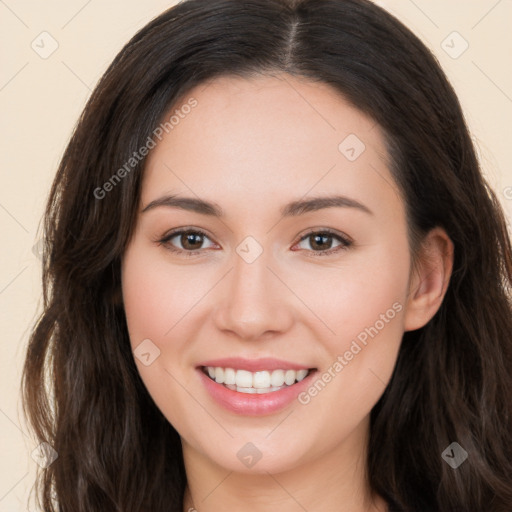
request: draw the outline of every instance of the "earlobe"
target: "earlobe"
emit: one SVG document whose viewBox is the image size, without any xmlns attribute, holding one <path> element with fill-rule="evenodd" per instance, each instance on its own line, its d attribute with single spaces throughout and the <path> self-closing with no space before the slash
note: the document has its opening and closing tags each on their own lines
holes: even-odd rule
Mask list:
<svg viewBox="0 0 512 512">
<path fill-rule="evenodd" d="M 411 278 L 406 305 L 404 329 L 410 331 L 418 329 L 427 324 L 440 308 L 448 287 L 453 267 L 454 245 L 444 229 L 436 227 L 427 234 L 421 246 L 416 267 Z"/>
</svg>

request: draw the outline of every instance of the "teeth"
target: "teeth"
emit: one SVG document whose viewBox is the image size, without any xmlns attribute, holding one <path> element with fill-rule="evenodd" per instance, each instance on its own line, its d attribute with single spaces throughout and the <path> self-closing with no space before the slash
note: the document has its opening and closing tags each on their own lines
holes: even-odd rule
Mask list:
<svg viewBox="0 0 512 512">
<path fill-rule="evenodd" d="M 293 384 L 294 384 L 296 376 L 296 372 L 293 370 L 287 370 L 285 373 L 285 384 L 289 386 Z"/>
<path fill-rule="evenodd" d="M 308 370 L 298 370 L 297 373 L 296 380 L 299 382 L 303 380 L 307 375 L 308 374 Z"/>
<path fill-rule="evenodd" d="M 251 387 L 241 387 L 237 386 L 236 389 L 236 391 L 249 394 L 253 394 L 257 393 L 257 390 L 255 388 Z"/>
<path fill-rule="evenodd" d="M 224 384 L 229 385 L 235 385 L 236 383 L 236 371 L 231 368 L 226 368 L 224 371 Z"/>
<path fill-rule="evenodd" d="M 215 381 L 218 383 L 224 383 L 224 369 L 220 367 L 216 367 L 215 370 Z"/>
<path fill-rule="evenodd" d="M 253 384 L 253 377 L 251 372 L 243 370 L 237 370 L 236 373 L 236 382 L 237 388 L 251 388 Z"/>
<path fill-rule="evenodd" d="M 285 372 L 282 370 L 274 370 L 271 375 L 271 382 L 272 386 L 277 387 L 283 386 L 283 385 L 285 381 Z"/>
<path fill-rule="evenodd" d="M 256 393 L 261 394 L 276 391 L 285 386 L 290 386 L 301 381 L 308 375 L 309 371 L 304 369 L 298 370 L 285 370 L 279 369 L 272 371 L 265 371 L 251 372 L 244 370 L 236 370 L 232 368 L 212 367 L 207 367 L 206 369 L 209 376 L 219 384 L 223 384 L 228 388 L 239 392 L 252 394 Z"/>
<path fill-rule="evenodd" d="M 270 373 L 267 371 L 260 371 L 254 373 L 252 379 L 253 377 L 253 387 L 255 388 L 262 389 L 267 388 L 270 386 L 271 382 Z"/>
</svg>

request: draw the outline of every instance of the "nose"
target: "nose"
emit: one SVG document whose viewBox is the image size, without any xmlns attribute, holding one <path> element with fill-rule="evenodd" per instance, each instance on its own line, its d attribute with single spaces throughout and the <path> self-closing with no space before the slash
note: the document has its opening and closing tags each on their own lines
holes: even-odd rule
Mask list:
<svg viewBox="0 0 512 512">
<path fill-rule="evenodd" d="M 283 282 L 278 276 L 265 250 L 257 259 L 251 262 L 246 261 L 238 254 L 234 254 L 233 261 L 233 267 L 224 280 L 218 291 L 218 298 L 214 315 L 217 328 L 225 332 L 235 333 L 240 339 L 253 341 L 265 337 L 271 333 L 275 335 L 287 331 L 293 323 L 293 295 Z"/>
</svg>

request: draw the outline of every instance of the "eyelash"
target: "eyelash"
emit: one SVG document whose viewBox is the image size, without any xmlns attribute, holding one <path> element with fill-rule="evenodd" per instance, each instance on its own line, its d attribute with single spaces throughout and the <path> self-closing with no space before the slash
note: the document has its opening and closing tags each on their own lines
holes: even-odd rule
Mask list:
<svg viewBox="0 0 512 512">
<path fill-rule="evenodd" d="M 329 256 L 344 250 L 347 250 L 354 242 L 348 238 L 332 230 L 328 229 L 317 230 L 319 229 L 312 229 L 302 236 L 294 245 L 301 242 L 306 239 L 315 234 L 332 236 L 340 241 L 341 245 L 333 249 L 329 249 L 320 251 L 310 251 L 313 257 L 318 257 Z M 169 243 L 171 239 L 186 233 L 191 234 L 197 234 L 209 238 L 209 236 L 203 231 L 199 229 L 184 228 L 180 228 L 166 234 L 161 239 L 157 240 L 157 243 L 164 246 L 173 253 L 180 254 L 190 257 L 200 254 L 204 250 L 189 251 L 175 248 Z"/>
</svg>

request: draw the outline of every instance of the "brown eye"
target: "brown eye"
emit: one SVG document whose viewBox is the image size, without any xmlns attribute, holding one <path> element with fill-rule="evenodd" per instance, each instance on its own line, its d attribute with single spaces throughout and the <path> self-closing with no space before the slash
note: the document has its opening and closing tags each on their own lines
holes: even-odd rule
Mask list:
<svg viewBox="0 0 512 512">
<path fill-rule="evenodd" d="M 301 247 L 313 253 L 318 253 L 314 256 L 327 255 L 332 254 L 344 249 L 347 249 L 352 243 L 350 240 L 338 234 L 327 231 L 314 231 L 316 232 L 311 232 L 306 235 L 300 240 L 299 245 L 305 242 L 309 242 L 309 247 Z M 333 245 L 337 240 L 338 244 L 334 246 Z"/>
<path fill-rule="evenodd" d="M 192 255 L 201 252 L 206 247 L 202 247 L 206 240 L 210 238 L 204 233 L 200 231 L 187 229 L 189 230 L 182 229 L 170 233 L 162 238 L 159 242 L 173 252 L 184 253 L 188 255 Z M 210 247 L 215 244 L 211 243 Z"/>
</svg>

